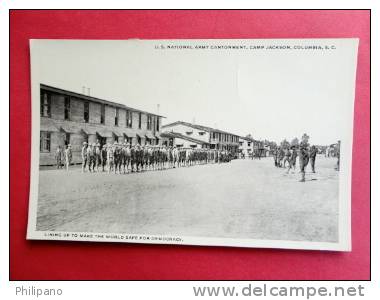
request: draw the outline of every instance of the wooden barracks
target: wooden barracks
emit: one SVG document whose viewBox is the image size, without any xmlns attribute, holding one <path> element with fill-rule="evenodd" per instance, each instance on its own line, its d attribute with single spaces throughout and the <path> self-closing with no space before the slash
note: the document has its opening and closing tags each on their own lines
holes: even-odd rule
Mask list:
<svg viewBox="0 0 380 300">
<path fill-rule="evenodd" d="M 62 147 L 71 143 L 73 156 L 73 163 L 81 163 L 81 149 L 84 141 L 95 144 L 98 140 L 101 144 L 107 143 L 122 142 L 126 140 L 132 144 L 144 144 L 161 145 L 160 133 L 163 116 L 129 107 L 122 104 L 105 100 L 90 96 L 69 91 L 42 84 L 40 86 L 40 165 L 51 165 L 55 164 L 55 153 L 58 146 Z"/>
</svg>

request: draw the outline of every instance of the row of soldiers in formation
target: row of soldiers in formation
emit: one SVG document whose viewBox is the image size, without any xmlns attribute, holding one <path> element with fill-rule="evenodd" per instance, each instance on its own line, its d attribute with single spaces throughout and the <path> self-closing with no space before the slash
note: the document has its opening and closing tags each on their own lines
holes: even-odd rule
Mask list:
<svg viewBox="0 0 380 300">
<path fill-rule="evenodd" d="M 133 146 L 128 143 L 119 143 L 99 145 L 101 143 L 90 143 L 84 142 L 81 153 L 82 157 L 82 172 L 88 171 L 93 172 L 107 171 L 121 174 L 123 173 L 147 171 L 148 170 L 159 170 L 178 167 L 191 166 L 201 164 L 229 162 L 232 158 L 230 151 L 222 150 L 197 149 L 189 148 L 182 148 L 153 145 L 140 146 L 139 144 Z"/>
<path fill-rule="evenodd" d="M 275 166 L 281 168 L 288 168 L 287 173 L 292 169 L 296 170 L 296 165 L 297 157 L 299 157 L 299 161 L 301 176 L 301 182 L 305 182 L 305 170 L 310 160 L 311 169 L 314 174 L 315 172 L 315 166 L 316 156 L 318 152 L 317 146 L 313 146 L 309 147 L 307 142 L 301 142 L 298 150 L 296 146 L 288 147 L 282 147 L 280 146 L 275 149 L 273 153 L 274 163 Z"/>
</svg>

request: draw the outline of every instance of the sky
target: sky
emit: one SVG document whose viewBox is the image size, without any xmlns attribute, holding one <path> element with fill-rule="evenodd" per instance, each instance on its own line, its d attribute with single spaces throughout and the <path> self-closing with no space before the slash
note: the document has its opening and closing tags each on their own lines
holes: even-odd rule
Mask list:
<svg viewBox="0 0 380 300">
<path fill-rule="evenodd" d="M 90 95 L 165 116 L 163 124 L 179 120 L 213 127 L 243 136 L 250 134 L 256 139 L 266 139 L 279 142 L 285 138 L 290 141 L 295 137 L 301 138 L 303 133 L 308 133 L 311 143 L 321 145 L 331 144 L 342 138 L 350 127 L 353 114 L 353 86 L 355 78 L 355 53 L 353 40 L 335 40 L 212 40 L 142 41 L 138 40 L 120 41 L 103 41 L 33 40 L 32 45 L 32 84 L 42 83 L 72 91 L 82 93 L 82 87 L 90 88 Z M 336 50 L 296 50 L 292 48 L 298 45 L 334 45 Z M 238 45 L 248 47 L 243 50 L 225 49 L 225 46 Z M 292 49 L 266 49 L 270 45 L 283 46 L 290 45 Z M 197 50 L 198 45 L 209 47 Z M 265 47 L 257 51 L 254 46 Z"/>
</svg>

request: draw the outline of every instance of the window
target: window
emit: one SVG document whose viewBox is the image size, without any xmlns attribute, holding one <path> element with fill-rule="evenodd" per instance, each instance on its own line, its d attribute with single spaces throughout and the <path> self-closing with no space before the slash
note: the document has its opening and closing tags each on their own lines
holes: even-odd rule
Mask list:
<svg viewBox="0 0 380 300">
<path fill-rule="evenodd" d="M 141 129 L 141 122 L 142 116 L 140 111 L 139 116 L 139 124 L 138 128 Z"/>
<path fill-rule="evenodd" d="M 64 119 L 66 120 L 70 120 L 70 98 L 69 96 L 65 96 L 64 99 Z"/>
<path fill-rule="evenodd" d="M 102 104 L 101 107 L 101 111 L 100 122 L 101 124 L 105 124 L 105 104 Z"/>
<path fill-rule="evenodd" d="M 159 145 L 159 140 L 160 139 L 156 138 L 156 145 Z"/>
<path fill-rule="evenodd" d="M 212 134 L 213 139 L 216 139 L 216 133 L 214 131 Z"/>
<path fill-rule="evenodd" d="M 115 108 L 115 115 L 114 122 L 115 126 L 118 126 L 119 114 L 119 108 Z"/>
<path fill-rule="evenodd" d="M 251 142 L 248 142 L 248 147 L 252 146 L 251 145 Z"/>
<path fill-rule="evenodd" d="M 51 146 L 51 136 L 50 132 L 41 131 L 40 134 L 40 152 L 50 152 Z"/>
<path fill-rule="evenodd" d="M 141 144 L 141 137 L 139 136 L 137 136 L 137 142 L 140 146 Z"/>
<path fill-rule="evenodd" d="M 132 128 L 132 111 L 128 111 L 127 109 L 126 114 L 126 127 L 131 128 Z"/>
<path fill-rule="evenodd" d="M 159 131 L 160 129 L 159 122 L 159 118 L 157 115 L 156 120 L 156 131 Z"/>
<path fill-rule="evenodd" d="M 147 128 L 148 130 L 152 130 L 152 117 L 153 116 L 149 115 L 147 117 Z"/>
<path fill-rule="evenodd" d="M 203 136 L 205 133 L 206 132 L 203 131 L 199 132 L 199 135 Z"/>
<path fill-rule="evenodd" d="M 84 103 L 84 122 L 88 123 L 89 121 L 89 103 L 90 102 L 86 101 Z"/>
<path fill-rule="evenodd" d="M 51 94 L 47 93 L 48 92 L 43 92 L 42 94 L 41 92 L 40 103 L 40 115 L 43 117 L 51 117 Z"/>
</svg>

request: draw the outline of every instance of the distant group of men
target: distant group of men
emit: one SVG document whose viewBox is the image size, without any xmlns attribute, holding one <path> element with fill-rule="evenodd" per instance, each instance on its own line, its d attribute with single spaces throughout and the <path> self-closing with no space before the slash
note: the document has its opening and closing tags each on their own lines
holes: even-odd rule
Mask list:
<svg viewBox="0 0 380 300">
<path fill-rule="evenodd" d="M 71 144 L 67 144 L 64 148 L 61 148 L 61 146 L 58 146 L 57 149 L 55 153 L 55 157 L 57 169 L 63 168 L 65 165 L 66 170 L 68 170 L 70 165 L 71 165 L 72 159 L 72 151 Z"/>
<path fill-rule="evenodd" d="M 134 172 L 138 172 L 152 170 L 161 170 L 171 168 L 190 166 L 201 164 L 229 162 L 232 157 L 228 151 L 224 151 L 205 149 L 181 148 L 155 145 L 148 145 L 142 146 L 138 144 L 132 145 L 126 142 L 122 143 L 115 142 L 102 145 L 99 142 L 95 143 L 90 143 L 84 142 L 81 152 L 82 158 L 82 172 L 88 171 L 91 172 L 103 172 L 123 174 Z"/>
<path fill-rule="evenodd" d="M 274 163 L 275 166 L 281 168 L 286 168 L 286 165 L 288 165 L 287 168 L 288 168 L 287 173 L 292 169 L 296 170 L 296 165 L 297 157 L 299 157 L 299 161 L 301 176 L 301 182 L 305 182 L 305 170 L 310 160 L 311 169 L 314 174 L 315 172 L 315 166 L 316 156 L 318 152 L 317 146 L 313 146 L 309 147 L 308 143 L 301 142 L 298 150 L 296 146 L 286 147 L 282 147 L 280 146 L 275 149 L 273 153 Z"/>
</svg>

